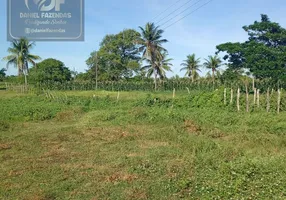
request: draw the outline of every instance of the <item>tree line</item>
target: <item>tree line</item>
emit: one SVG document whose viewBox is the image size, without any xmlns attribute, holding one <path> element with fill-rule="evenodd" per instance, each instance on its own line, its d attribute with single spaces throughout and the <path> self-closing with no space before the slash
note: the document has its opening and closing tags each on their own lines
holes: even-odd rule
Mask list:
<svg viewBox="0 0 286 200">
<path fill-rule="evenodd" d="M 88 68 L 84 73 L 71 72 L 62 62 L 51 58 L 37 63 L 41 59 L 39 56 L 31 54 L 31 50 L 36 45 L 25 38 L 13 41 L 10 48 L 8 49 L 9 55 L 2 59 L 7 62 L 7 66 L 14 65 L 18 70 L 18 75 L 25 77 L 25 83 L 29 74 L 29 81 L 36 82 L 54 81 L 56 82 L 73 81 L 82 82 L 115 81 L 153 81 L 155 91 L 161 83 L 168 80 L 166 73 L 172 70 L 173 66 L 167 50 L 163 45 L 169 41 L 163 37 L 164 31 L 153 23 L 148 23 L 143 27 L 139 27 L 138 31 L 131 29 L 124 30 L 117 34 L 110 34 L 105 36 L 101 42 L 99 50 L 92 52 L 86 61 Z M 242 26 L 249 37 L 247 41 L 240 43 L 231 43 L 229 42 L 216 46 L 217 51 L 206 59 L 200 59 L 193 53 L 187 55 L 186 60 L 182 61 L 181 68 L 185 73 L 191 83 L 208 79 L 214 84 L 217 80 L 223 83 L 232 83 L 238 81 L 249 81 L 250 77 L 260 81 L 267 81 L 275 84 L 286 82 L 286 29 L 282 27 L 277 23 L 271 21 L 267 15 L 261 14 L 261 20 L 247 26 Z M 204 77 L 200 77 L 199 73 L 204 67 L 211 71 Z M 0 81 L 5 79 L 5 70 L 0 70 Z M 172 79 L 178 79 L 180 77 L 172 77 Z M 226 69 L 222 72 L 222 67 Z M 222 59 L 219 55 L 223 55 Z"/>
</svg>

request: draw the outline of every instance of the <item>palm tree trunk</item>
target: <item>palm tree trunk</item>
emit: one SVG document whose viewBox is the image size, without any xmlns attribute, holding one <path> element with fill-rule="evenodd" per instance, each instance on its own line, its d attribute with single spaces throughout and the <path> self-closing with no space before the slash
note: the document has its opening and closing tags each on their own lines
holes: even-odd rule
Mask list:
<svg viewBox="0 0 286 200">
<path fill-rule="evenodd" d="M 215 81 L 215 71 L 216 70 L 212 69 L 212 73 L 213 85 L 213 89 L 214 91 Z"/>
<path fill-rule="evenodd" d="M 192 73 L 192 78 L 191 76 L 192 80 L 192 83 L 194 83 L 194 77 L 195 75 L 193 70 Z"/>
<path fill-rule="evenodd" d="M 23 74 L 23 70 L 20 68 L 18 68 L 18 76 L 22 76 Z"/>
<path fill-rule="evenodd" d="M 213 68 L 212 73 L 213 84 L 214 86 L 215 80 L 215 70 Z"/>
<path fill-rule="evenodd" d="M 27 89 L 27 73 L 24 73 L 25 83 L 25 92 Z"/>
<path fill-rule="evenodd" d="M 24 88 L 24 92 L 28 91 L 27 90 L 27 82 L 28 68 L 26 63 L 25 62 L 23 69 L 22 67 L 23 71 L 22 69 L 22 74 L 24 75 L 24 79 L 25 83 L 23 84 L 25 84 Z"/>
<path fill-rule="evenodd" d="M 155 91 L 157 91 L 157 72 L 154 68 L 155 79 L 154 80 L 155 87 Z"/>
</svg>

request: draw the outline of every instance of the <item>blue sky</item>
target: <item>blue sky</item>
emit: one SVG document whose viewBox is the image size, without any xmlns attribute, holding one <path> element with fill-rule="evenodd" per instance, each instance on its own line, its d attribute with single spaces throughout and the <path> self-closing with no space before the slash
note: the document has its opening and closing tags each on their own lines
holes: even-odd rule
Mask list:
<svg viewBox="0 0 286 200">
<path fill-rule="evenodd" d="M 260 14 L 268 14 L 271 20 L 279 23 L 286 28 L 286 4 L 285 0 L 214 0 L 207 5 L 166 30 L 163 36 L 170 41 L 165 46 L 169 51 L 169 55 L 173 59 L 173 73 L 169 73 L 169 77 L 176 74 L 183 75 L 180 71 L 180 63 L 185 59 L 186 55 L 194 53 L 201 58 L 205 58 L 209 55 L 213 55 L 215 51 L 215 45 L 230 41 L 232 42 L 243 41 L 248 38 L 241 26 L 250 24 L 256 20 L 260 20 Z M 39 55 L 44 59 L 49 58 L 54 58 L 63 61 L 67 67 L 83 73 L 87 68 L 85 61 L 93 50 L 98 50 L 100 41 L 107 34 L 114 34 L 119 32 L 124 29 L 131 28 L 138 30 L 138 26 L 143 26 L 146 22 L 151 21 L 161 12 L 178 0 L 106 0 L 102 1 L 96 0 L 85 0 L 85 42 L 37 42 L 35 47 L 31 53 Z M 2 1 L 2 10 L 0 13 L 0 27 L 2 31 L 0 33 L 0 59 L 7 55 L 7 48 L 11 45 L 6 39 L 6 1 Z M 11 66 L 8 70 L 8 74 L 16 74 L 17 71 Z M 175 21 L 196 8 L 194 7 L 177 17 Z M 175 6 L 160 17 L 164 17 L 176 8 Z M 6 63 L 0 60 L 0 68 L 6 67 Z M 189 0 L 181 0 L 178 6 Z M 187 5 L 190 5 L 198 0 L 194 0 Z M 200 5 L 209 0 L 202 0 Z M 188 6 L 186 6 L 177 12 L 179 13 Z"/>
</svg>

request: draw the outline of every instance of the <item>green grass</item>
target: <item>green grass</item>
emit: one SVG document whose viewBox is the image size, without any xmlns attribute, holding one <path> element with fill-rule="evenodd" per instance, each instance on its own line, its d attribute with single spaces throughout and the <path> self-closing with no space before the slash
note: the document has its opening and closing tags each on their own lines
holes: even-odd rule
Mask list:
<svg viewBox="0 0 286 200">
<path fill-rule="evenodd" d="M 143 92 L 122 92 L 118 101 L 116 92 L 53 92 L 53 97 L 47 99 L 44 94 L 39 96 L 31 95 L 21 95 L 0 90 L 0 199 L 37 199 L 41 200 L 64 199 L 190 199 L 286 199 L 286 113 L 277 114 L 256 110 L 251 113 L 235 113 L 232 107 L 223 107 L 219 102 L 221 96 L 207 94 L 210 100 L 206 101 L 195 92 L 190 95 L 178 92 L 174 101 L 171 93 L 148 94 Z"/>
</svg>

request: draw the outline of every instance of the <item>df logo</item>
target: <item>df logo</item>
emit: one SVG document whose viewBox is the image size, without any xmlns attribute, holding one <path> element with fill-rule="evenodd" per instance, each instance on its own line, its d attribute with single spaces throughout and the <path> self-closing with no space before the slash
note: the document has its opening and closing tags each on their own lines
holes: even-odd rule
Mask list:
<svg viewBox="0 0 286 200">
<path fill-rule="evenodd" d="M 60 11 L 60 6 L 65 3 L 65 0 L 33 0 L 34 3 L 37 7 L 38 5 L 38 10 L 41 11 L 50 11 L 54 9 L 56 10 L 54 11 Z M 25 0 L 25 3 L 28 9 L 30 9 L 29 6 L 29 0 Z M 49 4 L 47 3 L 50 2 Z"/>
</svg>

